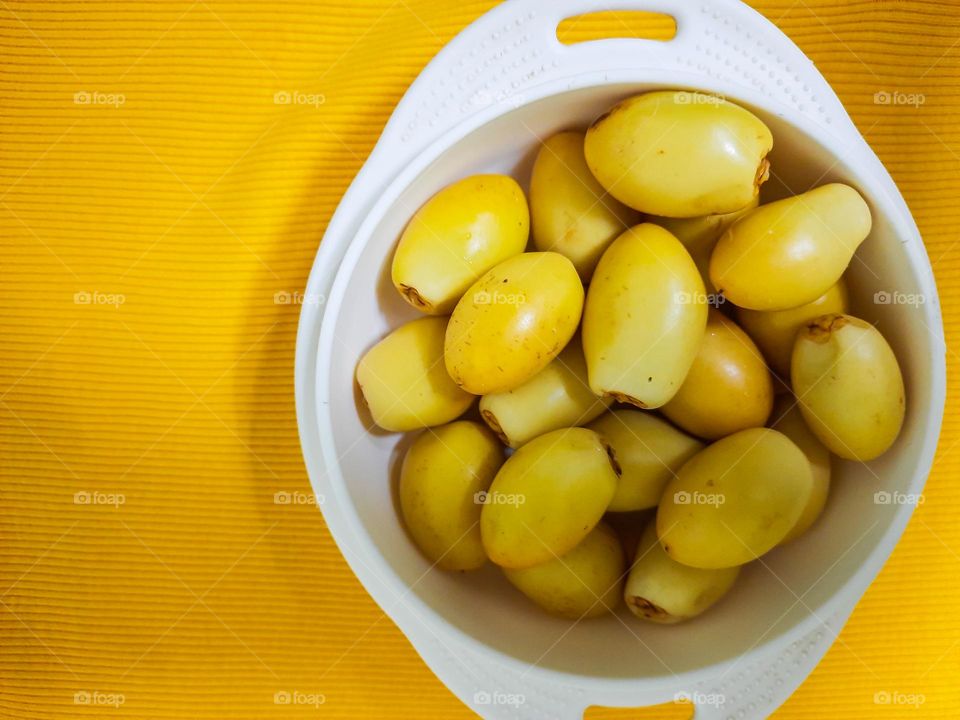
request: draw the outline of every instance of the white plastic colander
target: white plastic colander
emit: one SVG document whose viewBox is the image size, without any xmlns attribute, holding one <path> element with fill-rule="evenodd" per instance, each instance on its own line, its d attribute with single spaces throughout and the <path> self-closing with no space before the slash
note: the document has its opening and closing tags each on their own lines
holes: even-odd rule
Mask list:
<svg viewBox="0 0 960 720">
<path fill-rule="evenodd" d="M 354 573 L 435 672 L 458 697 L 485 718 L 579 719 L 588 705 L 641 706 L 690 697 L 698 718 L 765 718 L 790 695 L 821 658 L 900 537 L 927 476 L 938 437 L 945 394 L 944 342 L 936 287 L 919 233 L 896 187 L 814 65 L 771 23 L 736 0 L 510 0 L 474 22 L 437 55 L 407 91 L 329 224 L 306 288 L 296 348 L 296 396 L 299 428 L 306 466 L 329 528 Z M 730 596 L 701 618 L 669 628 L 642 623 L 628 613 L 574 624 L 544 615 L 510 587 L 493 566 L 469 575 L 432 570 L 406 536 L 398 519 L 394 492 L 399 436 L 368 433 L 357 411 L 353 374 L 358 357 L 391 329 L 417 315 L 397 295 L 388 278 L 392 248 L 410 216 L 431 195 L 450 182 L 476 172 L 509 172 L 525 185 L 539 140 L 561 129 L 584 126 L 622 97 L 657 88 L 688 88 L 721 95 L 752 110 L 772 128 L 775 144 L 764 200 L 839 180 L 857 186 L 872 208 L 875 226 L 849 271 L 854 314 L 876 323 L 899 355 L 907 387 L 907 418 L 900 438 L 889 452 L 869 465 L 837 461 L 828 509 L 813 531 L 747 567 Z M 672 40 L 612 39 L 565 46 L 556 39 L 557 24 L 567 17 L 604 10 L 644 10 L 673 15 L 678 33 Z M 922 297 L 922 304 L 883 303 L 884 298 Z"/>
</svg>

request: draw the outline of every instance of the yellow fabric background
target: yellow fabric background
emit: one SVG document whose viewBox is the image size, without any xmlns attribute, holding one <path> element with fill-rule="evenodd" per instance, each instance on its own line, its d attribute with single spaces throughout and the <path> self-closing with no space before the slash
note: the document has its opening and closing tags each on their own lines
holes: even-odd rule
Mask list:
<svg viewBox="0 0 960 720">
<path fill-rule="evenodd" d="M 274 301 L 302 287 L 327 220 L 409 81 L 454 34 L 492 4 L 480 1 L 374 0 L 182 0 L 160 2 L 18 1 L 0 2 L 0 238 L 0 716 L 20 719 L 83 716 L 152 718 L 393 717 L 465 718 L 472 715 L 436 680 L 350 574 L 314 506 L 299 503 L 309 492 L 296 435 L 292 387 L 297 305 Z M 763 0 L 756 7 L 776 22 L 817 62 L 895 178 L 919 222 L 939 283 L 949 343 L 960 333 L 960 235 L 960 5 L 927 1 Z M 960 491 L 957 481 L 960 416 L 955 391 L 949 400 L 939 456 L 925 498 L 894 555 L 821 666 L 776 716 L 781 718 L 864 717 L 948 718 L 960 713 Z M 919 108 L 874 105 L 873 94 L 886 89 L 926 94 Z M 687 717 L 689 707 L 637 711 L 590 710 L 589 717 Z M 276 691 L 325 694 L 323 708 L 277 706 Z M 876 706 L 875 692 L 925 694 L 921 708 Z M 275 105 L 278 89 L 325 95 L 321 107 Z M 77 705 L 75 692 L 122 693 L 120 709 Z M 76 492 L 124 494 L 123 506 L 74 504 Z M 274 492 L 292 492 L 292 504 L 274 504 Z M 957 380 L 957 354 L 947 357 L 952 382 Z M 73 101 L 81 93 L 99 93 L 89 105 Z M 75 293 L 92 293 L 93 304 L 76 304 Z M 592 30 L 585 22 L 571 29 L 572 38 Z M 592 31 L 622 31 L 612 22 Z"/>
</svg>

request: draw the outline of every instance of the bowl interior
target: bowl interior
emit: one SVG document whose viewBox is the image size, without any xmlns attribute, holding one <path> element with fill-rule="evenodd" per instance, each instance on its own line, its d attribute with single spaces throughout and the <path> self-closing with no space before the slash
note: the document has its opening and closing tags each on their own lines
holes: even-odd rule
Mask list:
<svg viewBox="0 0 960 720">
<path fill-rule="evenodd" d="M 493 565 L 475 573 L 451 574 L 432 569 L 408 539 L 397 515 L 395 490 L 398 461 L 407 443 L 401 436 L 369 432 L 355 392 L 354 368 L 361 355 L 394 327 L 417 316 L 396 294 L 389 277 L 393 247 L 409 218 L 426 199 L 449 182 L 479 171 L 511 173 L 525 188 L 539 140 L 561 129 L 585 126 L 616 100 L 651 87 L 636 84 L 582 88 L 509 110 L 447 149 L 408 185 L 378 221 L 372 233 L 354 240 L 363 247 L 352 263 L 350 254 L 341 269 L 342 303 L 332 296 L 333 341 L 318 352 L 331 357 L 331 374 L 317 382 L 329 384 L 329 407 L 317 409 L 332 416 L 333 438 L 345 492 L 366 534 L 405 588 L 441 618 L 487 646 L 539 667 L 599 678 L 652 678 L 687 672 L 730 659 L 776 639 L 823 606 L 864 563 L 883 538 L 902 506 L 875 501 L 876 491 L 911 493 L 923 485 L 916 468 L 923 437 L 928 431 L 925 409 L 931 402 L 929 359 L 939 352 L 934 335 L 926 326 L 930 316 L 907 304 L 876 304 L 873 294 L 882 291 L 924 295 L 926 277 L 904 245 L 871 182 L 820 143 L 777 114 L 751 107 L 774 131 L 775 147 L 771 160 L 775 176 L 764 187 L 764 201 L 831 181 L 845 181 L 861 189 L 873 209 L 874 229 L 848 270 L 856 314 L 877 324 L 896 350 L 907 382 L 907 421 L 895 447 L 870 465 L 836 461 L 830 500 L 822 520 L 803 538 L 746 567 L 732 593 L 702 618 L 668 628 L 637 621 L 624 609 L 620 615 L 574 623 L 546 616 L 511 587 Z"/>
</svg>

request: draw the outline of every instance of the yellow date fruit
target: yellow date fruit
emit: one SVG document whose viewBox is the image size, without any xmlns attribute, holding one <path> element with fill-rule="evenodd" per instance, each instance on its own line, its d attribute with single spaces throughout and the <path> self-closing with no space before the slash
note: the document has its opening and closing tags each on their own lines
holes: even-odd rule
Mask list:
<svg viewBox="0 0 960 720">
<path fill-rule="evenodd" d="M 661 409 L 661 413 L 685 431 L 706 439 L 717 439 L 741 430 L 765 425 L 773 407 L 774 393 L 773 381 L 761 353 L 747 334 L 734 322 L 716 310 L 711 309 L 705 335 L 697 355 L 678 392 Z"/>
<path fill-rule="evenodd" d="M 845 459 L 865 461 L 878 457 L 891 446 L 899 434 L 905 414 L 905 391 L 901 371 L 895 354 L 883 335 L 871 324 L 849 315 L 835 314 L 820 317 L 809 323 L 798 335 L 792 355 L 791 379 L 803 416 L 812 432 L 831 452 Z"/>
<path fill-rule="evenodd" d="M 702 443 L 682 432 L 654 414 L 638 410 L 620 409 L 602 415 L 588 426 L 602 436 L 611 446 L 621 470 L 616 492 L 608 507 L 608 511 L 621 512 L 654 508 L 659 502 L 664 488 L 684 463 L 704 447 Z"/>
<path fill-rule="evenodd" d="M 677 562 L 665 552 L 658 541 L 655 522 L 650 522 L 645 530 L 638 546 L 635 561 L 629 573 L 624 590 L 624 599 L 631 612 L 638 617 L 660 624 L 673 624 L 699 615 L 712 606 L 731 589 L 740 571 L 740 566 L 714 569 L 694 568 Z"/>
<path fill-rule="evenodd" d="M 448 186 L 437 193 L 416 212 L 401 236 L 392 264 L 392 282 L 410 306 L 431 314 L 449 314 L 465 291 L 483 274 L 498 263 L 525 250 L 529 234 L 529 210 L 522 190 L 514 179 L 505 175 L 488 174 L 470 176 Z"/>
<path fill-rule="evenodd" d="M 552 362 L 526 382 L 513 389 L 504 392 L 485 395 L 481 398 L 479 407 L 482 418 L 508 446 L 515 448 L 544 433 L 560 428 L 585 425 L 602 413 L 613 401 L 609 398 L 600 398 L 593 394 L 587 382 L 586 364 L 579 339 L 575 337 Z"/>
<path fill-rule="evenodd" d="M 446 332 L 444 355 L 447 370 L 458 386 L 469 392 L 480 395 L 501 392 L 517 387 L 546 367 L 563 349 L 574 335 L 580 320 L 584 297 L 582 284 L 570 260 L 555 252 L 536 252 L 517 255 L 492 268 L 470 287 L 455 307 Z"/>
<path fill-rule="evenodd" d="M 737 306 L 753 310 L 780 310 L 797 307 L 815 301 L 839 281 L 857 249 L 870 232 L 872 221 L 869 207 L 856 189 L 834 182 L 792 197 L 762 205 L 733 224 L 717 242 L 710 259 L 710 278 L 715 287 Z"/>
<path fill-rule="evenodd" d="M 620 601 L 625 571 L 625 556 L 618 537 L 612 529 L 601 523 L 594 528 L 581 542 L 562 556 L 526 569 L 503 569 L 507 579 L 526 596 L 548 613 L 570 619 L 596 617 L 615 610 Z"/>
<path fill-rule="evenodd" d="M 502 447 L 490 431 L 480 423 L 459 421 L 424 431 L 407 450 L 401 468 L 399 487 L 401 511 L 406 526 L 416 545 L 436 566 L 446 570 L 472 570 L 487 562 L 479 527 L 483 493 L 488 489 L 503 461 Z"/>
<path fill-rule="evenodd" d="M 566 428 L 542 435 L 518 449 L 504 464 L 494 479 L 481 514 L 481 535 L 488 557 L 503 568 L 528 568 L 562 556 L 577 545 L 599 522 L 616 490 L 618 469 L 611 450 L 595 432 L 584 428 Z"/>
<path fill-rule="evenodd" d="M 613 196 L 629 206 L 649 214 L 681 218 L 734 212 L 749 204 L 758 194 L 760 184 L 768 178 L 768 156 L 773 144 L 772 134 L 764 123 L 747 110 L 718 97 L 683 91 L 656 91 L 632 97 L 623 101 L 598 118 L 588 130 L 584 147 L 587 164 L 602 186 Z"/>
<path fill-rule="evenodd" d="M 626 229 L 639 221 L 639 213 L 625 206 L 609 195 L 594 177 L 587 166 L 583 151 L 584 132 L 569 131 L 556 134 L 543 143 L 533 166 L 530 188 L 530 206 L 533 242 L 538 250 L 559 252 L 569 258 L 585 282 L 589 280 L 602 253 L 616 237 Z"/>
<path fill-rule="evenodd" d="M 767 428 L 753 428 L 730 435 L 714 443 L 690 459 L 666 488 L 657 513 L 657 531 L 663 549 L 676 561 L 692 567 L 716 569 L 741 565 L 759 557 L 780 543 L 795 525 L 808 501 L 813 482 L 810 464 L 803 452 L 783 434 Z"/>
<path fill-rule="evenodd" d="M 816 437 L 808 427 L 794 398 L 789 395 L 779 397 L 773 409 L 771 427 L 787 436 L 791 440 L 802 450 L 809 460 L 813 477 L 812 493 L 797 522 L 782 542 L 786 543 L 805 533 L 820 516 L 826 504 L 830 488 L 831 468 L 831 456 L 829 451 Z"/>
<path fill-rule="evenodd" d="M 356 377 L 365 401 L 376 424 L 387 431 L 407 431 L 449 422 L 465 412 L 475 397 L 464 391 L 451 379 L 444 366 L 444 341 L 449 319 L 442 317 L 427 317 L 410 322 L 395 330 L 369 350 L 358 363 Z"/>
<path fill-rule="evenodd" d="M 715 289 L 709 279 L 709 267 L 710 257 L 718 239 L 733 223 L 758 206 L 759 195 L 743 208 L 730 213 L 711 215 L 689 218 L 671 218 L 659 216 L 649 216 L 646 221 L 659 225 L 679 239 L 691 255 L 700 272 L 708 293 L 714 293 Z"/>
<path fill-rule="evenodd" d="M 694 360 L 703 337 L 708 311 L 703 283 L 692 259 L 681 243 L 668 232 L 653 224 L 641 224 L 623 233 L 602 256 L 588 290 L 584 311 L 582 336 L 590 386 L 596 394 L 644 408 L 656 408 L 665 404 L 676 393 Z"/>
<path fill-rule="evenodd" d="M 736 314 L 737 320 L 761 350 L 771 368 L 784 380 L 790 380 L 790 361 L 797 332 L 810 321 L 824 314 L 845 313 L 848 309 L 848 290 L 845 282 L 842 278 L 815 301 L 797 307 L 784 310 L 762 311 L 738 309 Z"/>
</svg>

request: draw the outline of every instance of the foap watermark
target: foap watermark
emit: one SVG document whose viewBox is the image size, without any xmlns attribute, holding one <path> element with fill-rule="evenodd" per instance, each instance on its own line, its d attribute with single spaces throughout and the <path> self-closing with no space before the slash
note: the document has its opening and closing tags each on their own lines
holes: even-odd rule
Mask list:
<svg viewBox="0 0 960 720">
<path fill-rule="evenodd" d="M 316 495 L 299 491 L 279 491 L 274 493 L 273 498 L 274 505 L 322 505 L 325 500 L 324 495 Z"/>
<path fill-rule="evenodd" d="M 274 292 L 273 297 L 274 304 L 279 305 L 322 305 L 325 301 L 325 295 L 318 293 L 304 293 L 300 291 L 290 291 L 282 290 Z"/>
<path fill-rule="evenodd" d="M 705 304 L 712 307 L 719 307 L 725 303 L 726 299 L 721 293 L 677 292 L 674 296 L 674 302 L 681 305 L 700 304 Z"/>
<path fill-rule="evenodd" d="M 324 94 L 316 93 L 307 93 L 297 90 L 290 91 L 282 90 L 274 93 L 273 98 L 274 104 L 279 105 L 296 105 L 309 106 L 317 108 L 325 104 L 326 98 Z"/>
<path fill-rule="evenodd" d="M 725 504 L 725 495 L 718 493 L 705 493 L 698 491 L 691 492 L 685 491 L 679 491 L 674 494 L 674 502 L 679 505 L 707 505 L 716 507 Z"/>
<path fill-rule="evenodd" d="M 117 93 L 108 93 L 97 91 L 78 91 L 73 94 L 73 101 L 75 105 L 94 106 L 109 106 L 117 108 L 125 104 L 126 100 L 125 94 Z"/>
<path fill-rule="evenodd" d="M 126 496 L 121 493 L 110 493 L 99 491 L 79 491 L 73 494 L 73 502 L 75 505 L 96 506 L 112 506 L 115 510 L 126 503 Z"/>
<path fill-rule="evenodd" d="M 74 305 L 100 305 L 111 306 L 117 309 L 126 302 L 126 298 L 124 294 L 116 293 L 106 293 L 99 291 L 79 291 L 73 294 Z"/>
<path fill-rule="evenodd" d="M 892 492 L 884 491 L 877 491 L 874 495 L 874 503 L 878 505 L 906 505 L 915 506 L 922 505 L 925 501 L 923 494 L 917 494 L 903 493 L 896 491 Z"/>
<path fill-rule="evenodd" d="M 705 693 L 698 691 L 691 692 L 681 691 L 674 694 L 674 703 L 691 703 L 700 706 L 705 706 L 722 707 L 726 702 L 725 694 L 720 693 Z"/>
<path fill-rule="evenodd" d="M 281 690 L 274 693 L 273 699 L 275 705 L 296 706 L 308 706 L 318 708 L 326 703 L 326 697 L 323 693 L 315 692 L 304 692 L 297 690 L 288 691 Z"/>
<path fill-rule="evenodd" d="M 926 97 L 923 93 L 905 92 L 898 90 L 880 90 L 875 93 L 873 97 L 875 105 L 900 106 L 910 106 L 918 108 L 926 103 Z"/>
<path fill-rule="evenodd" d="M 508 505 L 516 507 L 525 504 L 526 500 L 525 495 L 521 494 L 496 492 L 491 493 L 485 490 L 474 493 L 474 500 L 475 504 L 484 505 Z"/>
<path fill-rule="evenodd" d="M 725 102 L 725 98 L 720 95 L 716 95 L 695 91 L 678 91 L 674 93 L 674 100 L 677 105 L 719 105 Z"/>
<path fill-rule="evenodd" d="M 907 693 L 895 690 L 893 691 L 879 691 L 874 694 L 873 699 L 874 704 L 879 705 L 907 706 L 908 707 L 918 708 L 924 704 L 926 700 L 926 696 L 921 693 Z"/>
<path fill-rule="evenodd" d="M 874 303 L 880 305 L 905 305 L 917 307 L 924 305 L 927 301 L 926 295 L 919 293 L 907 293 L 896 291 L 877 291 L 874 295 Z"/>
<path fill-rule="evenodd" d="M 73 694 L 73 701 L 75 705 L 80 705 L 100 707 L 111 707 L 118 708 L 126 703 L 126 697 L 120 693 L 109 693 L 94 690 L 96 691 L 78 691 Z"/>
<path fill-rule="evenodd" d="M 508 693 L 500 691 L 495 691 L 491 692 L 485 691 L 479 691 L 474 694 L 473 698 L 476 705 L 483 706 L 507 706 L 516 708 L 526 703 L 526 698 L 524 694 L 518 693 Z"/>
<path fill-rule="evenodd" d="M 474 305 L 495 305 L 518 306 L 526 302 L 526 296 L 522 293 L 507 293 L 496 291 L 492 292 L 484 291 L 479 291 L 473 294 Z"/>
</svg>

